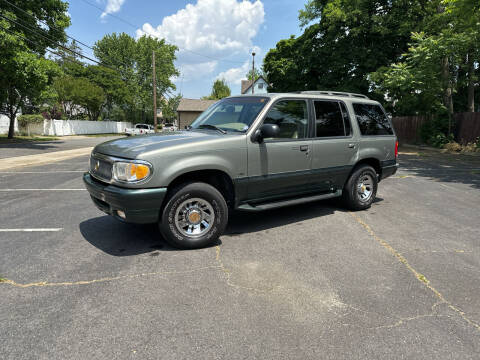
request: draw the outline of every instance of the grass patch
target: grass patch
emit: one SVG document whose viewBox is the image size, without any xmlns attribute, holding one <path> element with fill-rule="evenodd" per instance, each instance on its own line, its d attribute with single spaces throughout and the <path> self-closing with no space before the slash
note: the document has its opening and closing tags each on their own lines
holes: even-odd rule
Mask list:
<svg viewBox="0 0 480 360">
<path fill-rule="evenodd" d="M 7 280 L 7 279 L 0 277 L 0 283 L 6 282 Z"/>
<path fill-rule="evenodd" d="M 49 136 L 14 136 L 14 138 L 10 139 L 8 139 L 7 135 L 0 135 L 0 144 L 20 143 L 25 142 L 33 142 L 46 141 L 59 140 L 59 137 Z"/>
</svg>

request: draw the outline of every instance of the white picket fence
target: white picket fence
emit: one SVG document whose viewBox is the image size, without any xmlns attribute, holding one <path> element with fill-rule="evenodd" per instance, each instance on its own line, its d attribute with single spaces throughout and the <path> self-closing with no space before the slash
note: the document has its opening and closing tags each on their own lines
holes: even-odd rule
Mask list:
<svg viewBox="0 0 480 360">
<path fill-rule="evenodd" d="M 100 121 L 69 120 L 45 120 L 43 126 L 43 135 L 61 136 L 74 135 L 94 134 L 113 133 L 124 133 L 126 128 L 131 128 L 132 124 L 128 122 Z"/>
<path fill-rule="evenodd" d="M 9 129 L 10 121 L 9 117 L 5 115 L 0 114 L 0 134 L 7 134 Z M 16 120 L 15 123 L 14 128 L 17 133 L 18 130 L 18 123 Z"/>
<path fill-rule="evenodd" d="M 44 120 L 43 124 L 31 124 L 25 129 L 19 129 L 31 135 L 44 135 L 57 136 L 80 135 L 95 134 L 118 133 L 124 133 L 126 128 L 131 128 L 133 123 L 127 122 L 103 121 L 64 120 Z M 8 117 L 4 115 L 0 115 L 0 134 L 6 134 L 8 131 L 10 121 Z M 15 132 L 19 131 L 17 120 L 15 123 Z"/>
</svg>

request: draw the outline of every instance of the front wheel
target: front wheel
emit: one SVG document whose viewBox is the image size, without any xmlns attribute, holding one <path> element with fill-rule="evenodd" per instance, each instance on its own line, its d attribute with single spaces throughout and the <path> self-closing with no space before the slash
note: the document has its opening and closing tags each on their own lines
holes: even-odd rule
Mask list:
<svg viewBox="0 0 480 360">
<path fill-rule="evenodd" d="M 362 165 L 357 167 L 350 176 L 345 185 L 343 192 L 343 199 L 346 206 L 352 210 L 363 210 L 369 208 L 373 202 L 376 196 L 378 184 L 377 175 L 374 169 L 368 165 Z"/>
<path fill-rule="evenodd" d="M 204 183 L 189 183 L 176 188 L 172 192 L 163 211 L 159 226 L 162 234 L 167 242 L 175 247 L 185 249 L 191 249 L 204 247 L 213 244 L 223 233 L 226 227 L 228 220 L 228 208 L 225 200 L 221 193 L 211 185 Z"/>
</svg>

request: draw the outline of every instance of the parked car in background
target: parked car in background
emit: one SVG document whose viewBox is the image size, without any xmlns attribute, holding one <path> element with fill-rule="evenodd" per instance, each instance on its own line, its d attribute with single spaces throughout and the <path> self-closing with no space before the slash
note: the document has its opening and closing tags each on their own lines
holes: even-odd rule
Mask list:
<svg viewBox="0 0 480 360">
<path fill-rule="evenodd" d="M 171 123 L 165 123 L 163 126 L 163 131 L 177 131 L 178 129 L 178 128 L 175 124 Z"/>
<path fill-rule="evenodd" d="M 117 139 L 96 146 L 91 154 L 90 171 L 84 174 L 84 182 L 96 206 L 106 213 L 124 222 L 137 223 L 157 223 L 165 240 L 178 248 L 195 248 L 211 245 L 226 230 L 230 209 L 254 212 L 341 196 L 346 207 L 352 210 L 367 210 L 375 199 L 379 182 L 397 171 L 398 142 L 391 123 L 381 104 L 359 94 L 315 91 L 296 93 L 247 95 L 224 98 L 200 115 L 187 130 L 163 133 L 141 138 Z"/>
<path fill-rule="evenodd" d="M 154 133 L 154 128 L 152 125 L 144 124 L 136 124 L 134 128 L 126 128 L 124 133 L 128 136 L 137 135 L 142 135 L 147 134 Z"/>
</svg>

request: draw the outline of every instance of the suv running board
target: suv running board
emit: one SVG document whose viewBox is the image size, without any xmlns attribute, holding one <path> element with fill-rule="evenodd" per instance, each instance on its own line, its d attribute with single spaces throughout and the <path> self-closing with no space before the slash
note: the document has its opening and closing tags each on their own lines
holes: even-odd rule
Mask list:
<svg viewBox="0 0 480 360">
<path fill-rule="evenodd" d="M 336 197 L 340 197 L 342 194 L 342 190 L 337 190 L 336 192 L 318 195 L 305 197 L 273 202 L 253 205 L 248 203 L 238 206 L 237 210 L 254 212 L 259 211 L 267 210 L 282 207 L 294 205 L 311 202 L 328 199 Z"/>
</svg>

